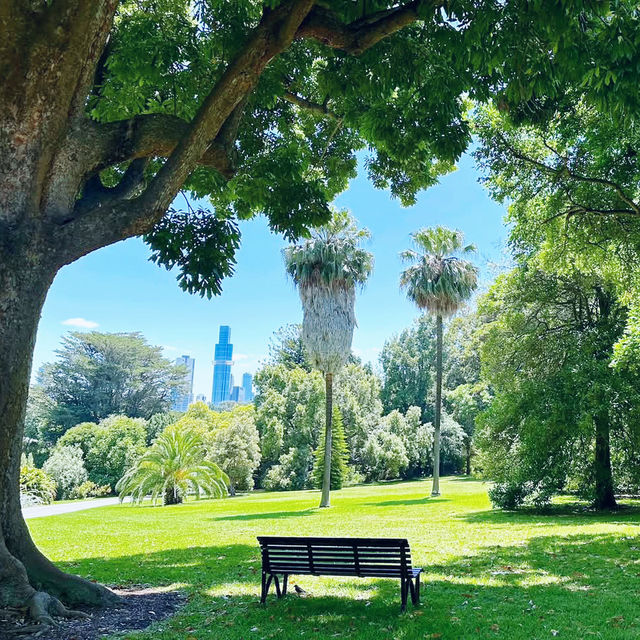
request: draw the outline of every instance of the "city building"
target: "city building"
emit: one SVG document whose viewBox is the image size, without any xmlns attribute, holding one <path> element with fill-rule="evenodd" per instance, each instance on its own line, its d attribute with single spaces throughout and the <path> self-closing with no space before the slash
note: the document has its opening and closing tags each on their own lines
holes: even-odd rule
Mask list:
<svg viewBox="0 0 640 640">
<path fill-rule="evenodd" d="M 197 394 L 195 400 L 197 402 L 202 402 L 206 404 L 207 402 L 207 398 L 205 394 Z"/>
<path fill-rule="evenodd" d="M 193 385 L 194 375 L 195 359 L 187 355 L 182 355 L 175 360 L 175 365 L 186 367 L 185 379 L 186 387 L 185 391 L 181 393 L 176 393 L 173 398 L 172 410 L 181 412 L 186 411 L 193 400 Z"/>
<path fill-rule="evenodd" d="M 249 373 L 244 373 L 242 380 L 242 386 L 244 393 L 244 397 L 243 399 L 245 403 L 249 403 L 253 401 L 254 393 L 253 395 L 252 380 L 252 375 Z"/>
<path fill-rule="evenodd" d="M 232 388 L 232 378 L 231 371 L 233 351 L 233 345 L 230 341 L 231 331 L 229 326 L 224 325 L 219 328 L 219 342 L 215 345 L 214 356 L 214 368 L 212 392 L 212 404 L 215 406 L 229 400 Z"/>
<path fill-rule="evenodd" d="M 233 386 L 231 391 L 230 400 L 242 404 L 244 401 L 244 388 L 240 386 Z"/>
</svg>

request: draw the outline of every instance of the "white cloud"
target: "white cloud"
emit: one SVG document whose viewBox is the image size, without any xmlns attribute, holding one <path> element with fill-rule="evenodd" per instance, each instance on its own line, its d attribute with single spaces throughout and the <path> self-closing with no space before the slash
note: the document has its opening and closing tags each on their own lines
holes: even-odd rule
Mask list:
<svg viewBox="0 0 640 640">
<path fill-rule="evenodd" d="M 71 318 L 67 319 L 62 322 L 63 325 L 70 326 L 78 328 L 91 329 L 97 328 L 99 325 L 97 322 L 91 321 L 81 317 L 76 318 Z"/>
<path fill-rule="evenodd" d="M 174 346 L 168 345 L 162 345 L 162 348 L 167 351 L 171 351 L 173 352 L 178 351 L 178 348 Z"/>
<path fill-rule="evenodd" d="M 238 353 L 237 355 L 236 353 L 233 359 L 235 360 L 233 361 L 241 361 L 250 359 L 250 356 L 247 354 Z"/>
</svg>

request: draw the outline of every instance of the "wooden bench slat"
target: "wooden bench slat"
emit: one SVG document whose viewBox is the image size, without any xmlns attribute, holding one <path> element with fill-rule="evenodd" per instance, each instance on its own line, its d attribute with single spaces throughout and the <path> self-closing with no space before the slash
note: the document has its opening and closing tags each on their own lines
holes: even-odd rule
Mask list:
<svg viewBox="0 0 640 640">
<path fill-rule="evenodd" d="M 349 547 L 356 543 L 359 547 L 371 546 L 378 547 L 392 547 L 409 546 L 407 539 L 393 538 L 341 538 L 319 537 L 302 537 L 296 536 L 288 537 L 266 536 L 258 536 L 258 540 L 262 543 L 269 545 L 289 546 L 294 545 L 306 546 L 308 544 L 316 545 L 339 546 Z"/>
</svg>

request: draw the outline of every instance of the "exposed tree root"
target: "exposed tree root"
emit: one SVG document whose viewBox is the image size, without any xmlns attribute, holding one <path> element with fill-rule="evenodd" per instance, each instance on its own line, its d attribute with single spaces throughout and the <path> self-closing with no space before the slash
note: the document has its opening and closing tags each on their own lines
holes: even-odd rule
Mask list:
<svg viewBox="0 0 640 640">
<path fill-rule="evenodd" d="M 58 623 L 53 618 L 58 617 L 67 619 L 88 618 L 90 616 L 84 612 L 68 609 L 57 599 L 42 591 L 36 591 L 28 603 L 28 609 L 30 617 L 40 625 L 54 626 Z"/>
</svg>

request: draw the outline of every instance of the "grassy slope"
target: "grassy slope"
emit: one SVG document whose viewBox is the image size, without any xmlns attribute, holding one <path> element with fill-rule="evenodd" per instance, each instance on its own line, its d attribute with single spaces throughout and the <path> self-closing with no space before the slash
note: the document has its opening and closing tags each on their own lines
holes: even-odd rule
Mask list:
<svg viewBox="0 0 640 640">
<path fill-rule="evenodd" d="M 634 508 L 608 515 L 559 511 L 546 515 L 501 513 L 490 509 L 484 486 L 479 481 L 444 479 L 441 498 L 428 498 L 429 483 L 419 482 L 352 488 L 333 493 L 331 510 L 316 510 L 319 492 L 269 493 L 164 508 L 117 506 L 34 520 L 28 523 L 39 545 L 64 569 L 110 584 L 181 585 L 190 595 L 186 609 L 153 631 L 137 635 L 135 639 L 172 640 L 297 638 L 420 639 L 507 638 L 511 640 L 542 638 L 573 638 L 628 639 L 640 637 L 640 512 Z M 421 607 L 399 615 L 399 581 L 302 577 L 291 579 L 310 593 L 305 599 L 293 594 L 278 602 L 272 594 L 265 608 L 258 606 L 260 564 L 256 534 L 387 536 L 409 538 L 416 565 L 424 567 Z"/>
</svg>

